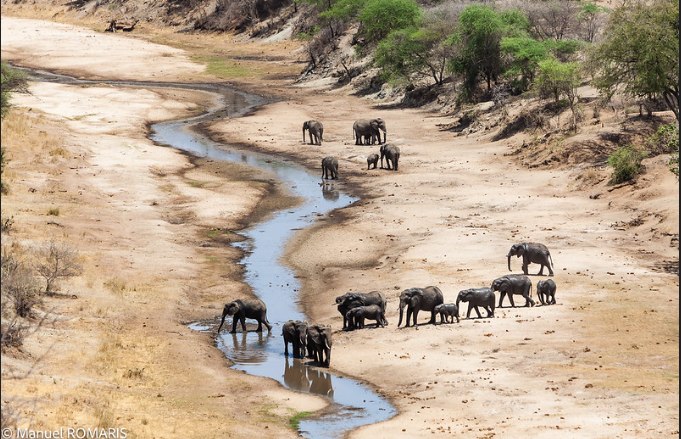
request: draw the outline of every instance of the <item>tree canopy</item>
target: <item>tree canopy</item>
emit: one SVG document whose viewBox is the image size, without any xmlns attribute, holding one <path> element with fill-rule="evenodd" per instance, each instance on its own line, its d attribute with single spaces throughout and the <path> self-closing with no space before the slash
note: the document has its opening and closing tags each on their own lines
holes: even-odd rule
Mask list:
<svg viewBox="0 0 681 439">
<path fill-rule="evenodd" d="M 593 46 L 589 54 L 589 68 L 595 75 L 594 85 L 608 98 L 619 90 L 629 96 L 651 98 L 662 97 L 669 109 L 673 111 L 678 121 L 679 115 L 678 96 L 679 88 L 679 0 L 655 0 L 651 3 L 641 1 L 626 4 L 614 10 L 604 32 L 604 38 L 602 42 Z"/>
</svg>

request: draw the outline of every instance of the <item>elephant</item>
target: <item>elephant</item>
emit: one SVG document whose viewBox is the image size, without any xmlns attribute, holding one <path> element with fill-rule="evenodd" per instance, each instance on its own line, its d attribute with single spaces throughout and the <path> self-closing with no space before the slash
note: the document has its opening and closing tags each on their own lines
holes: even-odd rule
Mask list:
<svg viewBox="0 0 681 439">
<path fill-rule="evenodd" d="M 321 162 L 322 172 L 322 179 L 338 179 L 338 162 L 336 158 L 332 157 L 324 157 Z"/>
<path fill-rule="evenodd" d="M 242 331 L 246 332 L 245 318 L 254 319 L 258 321 L 258 326 L 257 331 L 261 333 L 263 323 L 270 332 L 272 328 L 266 317 L 267 309 L 265 303 L 259 299 L 236 299 L 236 300 L 226 304 L 223 309 L 222 320 L 217 332 L 219 333 L 227 315 L 233 316 L 233 321 L 231 333 L 236 333 L 237 322 L 241 321 Z"/>
<path fill-rule="evenodd" d="M 285 356 L 288 356 L 288 344 L 291 343 L 293 352 L 293 357 L 301 358 L 305 357 L 306 346 L 307 342 L 307 322 L 296 320 L 288 320 L 282 327 L 282 333 L 284 340 L 285 348 L 284 352 Z"/>
<path fill-rule="evenodd" d="M 384 318 L 387 305 L 385 294 L 379 291 L 372 291 L 368 293 L 359 293 L 349 292 L 341 296 L 336 297 L 335 301 L 339 312 L 343 317 L 343 329 L 352 329 L 351 322 L 348 322 L 347 315 L 348 311 L 356 307 L 367 305 L 378 305 L 383 310 L 383 326 L 389 325 L 385 317 Z"/>
<path fill-rule="evenodd" d="M 423 288 L 410 288 L 403 291 L 400 296 L 399 309 L 399 315 L 398 328 L 402 321 L 403 313 L 405 306 L 407 307 L 405 328 L 410 326 L 410 321 L 413 314 L 413 325 L 417 326 L 417 317 L 420 310 L 431 311 L 431 317 L 428 323 L 434 324 L 436 315 L 434 308 L 438 305 L 444 303 L 443 295 L 440 289 L 435 286 L 430 286 Z"/>
<path fill-rule="evenodd" d="M 532 283 L 527 276 L 513 275 L 508 275 L 497 278 L 493 281 L 491 287 L 493 291 L 500 291 L 500 298 L 498 308 L 502 307 L 503 300 L 506 295 L 508 295 L 512 307 L 515 307 L 513 295 L 521 295 L 526 299 L 525 307 L 531 306 L 535 306 L 535 303 L 531 296 Z"/>
<path fill-rule="evenodd" d="M 547 279 L 538 281 L 536 288 L 537 294 L 540 301 L 542 305 L 547 305 L 556 304 L 555 297 L 556 286 L 555 282 L 551 279 Z"/>
<path fill-rule="evenodd" d="M 541 268 L 538 275 L 543 275 L 544 265 L 548 268 L 550 277 L 554 275 L 552 268 L 553 264 L 549 250 L 545 245 L 538 243 L 523 243 L 513 244 L 507 255 L 509 272 L 511 271 L 510 264 L 511 256 L 516 255 L 519 259 L 522 255 L 523 259 L 522 267 L 524 275 L 528 275 L 528 265 L 531 263 L 541 264 Z"/>
<path fill-rule="evenodd" d="M 367 157 L 367 170 L 372 169 L 372 165 L 374 170 L 375 169 L 376 169 L 378 162 L 379 158 L 379 154 L 372 154 Z"/>
<path fill-rule="evenodd" d="M 446 304 L 440 304 L 435 307 L 434 310 L 435 313 L 440 315 L 441 323 L 453 323 L 455 317 L 458 324 L 459 322 L 459 315 L 458 306 L 453 303 L 448 303 Z"/>
<path fill-rule="evenodd" d="M 385 143 L 380 147 L 380 151 L 381 169 L 383 169 L 383 159 L 385 156 L 387 169 L 397 171 L 398 169 L 398 164 L 400 156 L 400 148 L 394 145 Z M 392 167 L 390 166 L 392 162 Z"/>
<path fill-rule="evenodd" d="M 362 137 L 366 140 L 371 139 L 371 144 L 375 144 L 375 139 L 378 138 L 378 143 L 381 144 L 387 141 L 387 131 L 385 121 L 379 117 L 374 119 L 359 119 L 354 122 L 353 127 L 353 133 L 355 140 L 355 144 L 359 145 L 363 144 Z M 381 139 L 381 130 L 384 134 L 383 141 Z"/>
<path fill-rule="evenodd" d="M 346 316 L 345 316 L 351 328 L 363 329 L 365 325 L 365 319 L 376 320 L 376 327 L 384 327 L 385 316 L 383 307 L 375 304 L 371 305 L 364 305 L 353 308 L 347 311 Z"/>
<path fill-rule="evenodd" d="M 487 318 L 494 318 L 495 300 L 495 295 L 493 290 L 488 287 L 483 287 L 481 288 L 471 288 L 460 291 L 457 296 L 456 305 L 458 309 L 460 302 L 468 302 L 468 308 L 466 318 L 470 318 L 470 314 L 472 309 L 476 311 L 478 318 L 482 318 L 478 308 L 481 305 L 487 312 Z"/>
<path fill-rule="evenodd" d="M 332 344 L 332 331 L 330 325 L 319 325 L 316 324 L 308 326 L 307 339 L 308 356 L 312 358 L 314 362 L 328 367 L 330 364 L 330 356 Z"/>
<path fill-rule="evenodd" d="M 303 134 L 303 143 L 305 143 L 305 133 L 307 129 L 310 139 L 311 144 L 321 145 L 323 138 L 323 124 L 315 120 L 309 120 L 304 122 L 302 130 Z"/>
</svg>

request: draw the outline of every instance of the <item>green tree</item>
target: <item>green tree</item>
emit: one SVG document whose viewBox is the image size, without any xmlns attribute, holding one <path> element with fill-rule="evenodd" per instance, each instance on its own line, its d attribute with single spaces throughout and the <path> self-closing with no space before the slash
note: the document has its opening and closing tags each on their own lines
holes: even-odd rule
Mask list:
<svg viewBox="0 0 681 439">
<path fill-rule="evenodd" d="M 611 13 L 610 9 L 588 1 L 581 4 L 581 10 L 577 17 L 584 31 L 584 39 L 591 44 L 594 40 L 599 27 L 599 17 L 605 13 Z"/>
<path fill-rule="evenodd" d="M 604 32 L 604 37 L 602 42 L 593 46 L 589 52 L 588 64 L 595 77 L 594 84 L 608 99 L 620 90 L 628 96 L 649 98 L 662 97 L 669 108 L 679 120 L 679 0 L 654 0 L 650 2 L 637 0 L 626 4 L 614 10 Z"/>
<path fill-rule="evenodd" d="M 480 75 L 485 78 L 489 90 L 493 79 L 494 81 L 500 71 L 501 61 L 500 40 L 501 42 L 503 23 L 498 15 L 490 6 L 478 5 L 470 5 L 464 9 L 460 16 L 458 30 L 448 40 L 451 45 L 457 48 L 458 55 L 451 60 L 449 66 L 454 73 L 463 76 L 464 82 L 463 87 L 464 96 L 471 96 Z"/>
<path fill-rule="evenodd" d="M 27 77 L 25 73 L 19 70 L 10 67 L 5 61 L 0 64 L 0 72 L 1 82 L 0 86 L 1 104 L 1 118 L 4 118 L 8 113 L 11 106 L 10 102 L 11 92 L 18 91 L 22 91 L 26 89 Z"/>
<path fill-rule="evenodd" d="M 322 19 L 327 20 L 337 19 L 345 22 L 349 22 L 357 18 L 360 12 L 366 3 L 366 0 L 340 0 L 335 3 L 326 11 L 319 14 Z"/>
<path fill-rule="evenodd" d="M 646 158 L 648 153 L 632 145 L 628 144 L 617 149 L 608 159 L 608 165 L 614 169 L 611 178 L 611 183 L 616 184 L 631 180 L 642 172 L 642 160 Z"/>
<path fill-rule="evenodd" d="M 572 114 L 572 128 L 576 129 L 579 111 L 577 105 L 577 88 L 581 81 L 580 68 L 580 64 L 576 62 L 570 63 L 562 63 L 555 59 L 549 59 L 538 62 L 538 72 L 535 85 L 541 97 L 552 97 L 557 104 L 561 98 L 566 99 L 570 107 Z"/>
<path fill-rule="evenodd" d="M 502 39 L 500 46 L 501 52 L 511 58 L 509 69 L 505 73 L 506 76 L 514 79 L 514 85 L 523 90 L 527 90 L 533 82 L 540 61 L 545 60 L 551 56 L 549 46 L 544 42 L 538 41 L 530 37 L 513 37 Z"/>
<path fill-rule="evenodd" d="M 384 38 L 387 37 L 390 32 L 418 25 L 421 18 L 421 11 L 419 6 L 414 0 L 369 0 L 359 13 L 360 29 L 360 33 L 366 37 L 368 43 L 377 43 Z"/>
</svg>

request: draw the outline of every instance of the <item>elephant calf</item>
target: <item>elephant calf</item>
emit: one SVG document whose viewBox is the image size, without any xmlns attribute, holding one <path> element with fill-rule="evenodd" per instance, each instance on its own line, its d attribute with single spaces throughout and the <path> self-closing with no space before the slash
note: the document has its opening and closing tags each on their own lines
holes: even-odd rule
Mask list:
<svg viewBox="0 0 681 439">
<path fill-rule="evenodd" d="M 372 154 L 367 157 L 367 169 L 376 169 L 378 164 L 379 156 L 378 154 Z"/>
<path fill-rule="evenodd" d="M 368 305 L 377 305 L 381 308 L 383 317 L 382 326 L 388 325 L 385 315 L 387 301 L 384 293 L 379 291 L 372 291 L 368 293 L 349 292 L 341 296 L 336 297 L 335 303 L 339 312 L 343 318 L 343 329 L 353 329 L 352 322 L 349 322 L 347 316 L 348 311 L 356 307 Z"/>
<path fill-rule="evenodd" d="M 458 324 L 459 322 L 459 313 L 457 305 L 453 303 L 448 303 L 446 304 L 440 304 L 435 307 L 434 310 L 435 313 L 440 315 L 441 324 L 446 323 L 453 323 L 455 317 Z"/>
<path fill-rule="evenodd" d="M 322 174 L 322 179 L 338 179 L 338 160 L 333 157 L 324 157 L 321 162 Z"/>
<path fill-rule="evenodd" d="M 556 286 L 555 282 L 551 279 L 547 279 L 538 281 L 536 288 L 538 297 L 542 305 L 547 305 L 556 304 L 555 295 L 556 290 Z"/>
<path fill-rule="evenodd" d="M 384 311 L 382 307 L 373 303 L 372 305 L 360 306 L 352 308 L 346 313 L 346 317 L 349 323 L 350 328 L 355 328 L 360 329 L 364 328 L 366 319 L 375 320 L 376 322 L 376 327 L 385 327 L 384 322 L 385 320 Z"/>
</svg>

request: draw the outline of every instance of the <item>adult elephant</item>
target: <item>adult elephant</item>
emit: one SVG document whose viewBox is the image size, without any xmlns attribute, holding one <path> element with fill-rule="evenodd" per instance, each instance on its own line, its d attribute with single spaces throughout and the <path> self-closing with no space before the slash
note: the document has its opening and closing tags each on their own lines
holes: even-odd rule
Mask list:
<svg viewBox="0 0 681 439">
<path fill-rule="evenodd" d="M 236 332 L 237 321 L 241 321 L 242 331 L 246 332 L 245 318 L 258 320 L 258 326 L 257 331 L 261 333 L 263 323 L 270 332 L 272 328 L 267 319 L 267 308 L 264 302 L 259 299 L 238 299 L 225 305 L 222 314 L 222 319 L 217 332 L 219 333 L 225 321 L 226 316 L 233 316 L 233 320 L 231 334 Z"/>
<path fill-rule="evenodd" d="M 541 268 L 538 275 L 543 275 L 543 271 L 545 266 L 549 269 L 549 276 L 553 276 L 552 265 L 553 267 L 552 259 L 549 250 L 544 244 L 538 243 L 531 243 L 525 242 L 512 245 L 512 246 L 507 255 L 509 272 L 511 270 L 510 261 L 512 256 L 523 257 L 523 262 L 522 267 L 524 275 L 528 275 L 528 265 L 531 263 L 541 264 Z"/>
<path fill-rule="evenodd" d="M 478 307 L 481 306 L 487 311 L 487 317 L 490 318 L 494 317 L 495 301 L 495 295 L 493 290 L 488 287 L 484 287 L 480 288 L 471 288 L 460 291 L 457 297 L 456 304 L 457 308 L 459 308 L 459 302 L 468 302 L 468 308 L 466 318 L 470 318 L 471 310 L 475 310 L 479 318 L 482 318 Z"/>
<path fill-rule="evenodd" d="M 368 293 L 349 292 L 341 296 L 336 297 L 335 303 L 339 312 L 343 317 L 343 329 L 353 329 L 352 322 L 349 322 L 347 316 L 347 312 L 352 309 L 360 306 L 377 305 L 383 310 L 383 318 L 382 325 L 388 325 L 388 321 L 384 318 L 387 305 L 386 295 L 380 291 L 372 291 Z"/>
<path fill-rule="evenodd" d="M 330 325 L 318 325 L 317 324 L 308 326 L 307 337 L 308 356 L 312 358 L 314 362 L 328 367 L 330 364 L 330 358 L 332 343 L 332 331 Z"/>
<path fill-rule="evenodd" d="M 538 297 L 542 305 L 547 305 L 556 304 L 555 295 L 556 290 L 556 286 L 555 282 L 551 279 L 547 279 L 538 281 L 536 288 Z"/>
<path fill-rule="evenodd" d="M 380 153 L 381 169 L 383 169 L 383 160 L 385 156 L 386 161 L 386 165 L 388 170 L 398 170 L 398 164 L 400 156 L 400 149 L 398 146 L 390 144 L 383 144 L 380 148 Z"/>
<path fill-rule="evenodd" d="M 321 145 L 323 138 L 323 124 L 315 120 L 308 120 L 303 123 L 303 129 L 302 127 L 303 135 L 303 143 L 305 143 L 305 134 L 306 130 L 308 131 L 311 144 Z"/>
<path fill-rule="evenodd" d="M 381 144 L 387 141 L 387 131 L 385 121 L 379 117 L 374 119 L 359 119 L 354 122 L 353 127 L 353 133 L 356 145 L 361 145 L 365 143 L 362 139 L 371 139 L 371 144 L 374 144 L 377 137 L 378 143 Z M 381 131 L 384 133 L 383 140 L 381 138 Z"/>
<path fill-rule="evenodd" d="M 297 358 L 301 358 L 305 357 L 306 346 L 307 342 L 307 329 L 308 325 L 307 322 L 296 320 L 288 320 L 282 327 L 282 335 L 284 339 L 285 348 L 284 352 L 285 356 L 288 356 L 288 343 L 292 345 L 293 356 Z"/>
<path fill-rule="evenodd" d="M 498 278 L 493 281 L 491 287 L 493 291 L 500 291 L 500 298 L 498 307 L 501 308 L 505 296 L 508 295 L 512 307 L 515 307 L 513 295 L 520 295 L 526 299 L 525 307 L 535 306 L 535 302 L 531 297 L 532 281 L 526 276 L 507 275 Z"/>
<path fill-rule="evenodd" d="M 322 179 L 338 179 L 338 162 L 336 158 L 332 157 L 324 157 L 321 162 L 322 172 Z"/>
<path fill-rule="evenodd" d="M 430 286 L 423 288 L 410 288 L 403 291 L 400 296 L 399 309 L 399 315 L 398 328 L 402 321 L 404 308 L 406 307 L 406 322 L 405 327 L 409 327 L 413 315 L 413 325 L 416 326 L 418 313 L 422 310 L 431 312 L 431 317 L 428 323 L 434 324 L 436 315 L 434 310 L 437 305 L 444 303 L 443 295 L 440 289 L 435 286 Z"/>
</svg>

